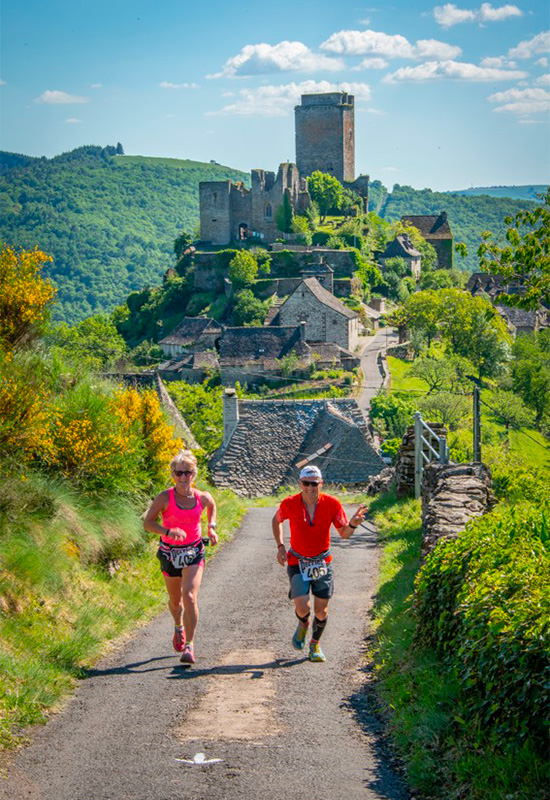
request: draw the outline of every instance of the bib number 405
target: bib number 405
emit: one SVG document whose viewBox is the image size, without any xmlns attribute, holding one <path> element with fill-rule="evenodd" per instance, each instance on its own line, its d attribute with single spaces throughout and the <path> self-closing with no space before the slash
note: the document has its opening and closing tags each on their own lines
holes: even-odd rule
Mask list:
<svg viewBox="0 0 550 800">
<path fill-rule="evenodd" d="M 304 559 L 299 562 L 300 571 L 304 580 L 316 580 L 326 575 L 328 571 L 326 561 L 323 559 Z"/>
</svg>

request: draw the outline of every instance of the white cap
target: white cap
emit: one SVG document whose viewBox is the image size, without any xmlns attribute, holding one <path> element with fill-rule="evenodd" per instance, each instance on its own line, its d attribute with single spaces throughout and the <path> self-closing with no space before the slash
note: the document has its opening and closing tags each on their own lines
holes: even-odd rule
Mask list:
<svg viewBox="0 0 550 800">
<path fill-rule="evenodd" d="M 311 465 L 306 465 L 301 471 L 299 475 L 299 479 L 317 479 L 318 481 L 322 481 L 322 474 L 320 470 L 317 466 Z"/>
</svg>

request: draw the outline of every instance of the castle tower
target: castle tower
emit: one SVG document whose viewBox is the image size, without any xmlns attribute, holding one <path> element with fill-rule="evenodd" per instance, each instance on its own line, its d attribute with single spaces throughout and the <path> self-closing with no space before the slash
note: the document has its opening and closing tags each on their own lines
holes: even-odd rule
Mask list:
<svg viewBox="0 0 550 800">
<path fill-rule="evenodd" d="M 296 162 L 300 175 L 307 176 L 317 170 L 334 175 L 340 182 L 353 182 L 355 178 L 354 143 L 354 96 L 342 91 L 337 92 L 301 95 L 301 105 L 295 108 Z"/>
</svg>

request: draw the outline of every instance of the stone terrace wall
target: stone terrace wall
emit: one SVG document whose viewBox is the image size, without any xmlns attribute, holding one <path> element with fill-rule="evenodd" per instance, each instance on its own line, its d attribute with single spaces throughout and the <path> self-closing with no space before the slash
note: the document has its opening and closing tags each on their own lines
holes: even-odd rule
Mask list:
<svg viewBox="0 0 550 800">
<path fill-rule="evenodd" d="M 415 484 L 415 466 L 414 443 L 414 425 L 408 427 L 403 439 L 395 462 L 396 478 L 396 490 L 398 495 L 402 496 L 410 494 L 414 494 Z M 447 432 L 445 426 L 440 423 L 427 422 L 430 428 L 440 437 L 447 437 Z M 424 452 L 431 457 L 428 449 L 424 446 Z"/>
<path fill-rule="evenodd" d="M 438 541 L 443 538 L 456 538 L 469 521 L 487 513 L 497 502 L 491 488 L 492 478 L 489 468 L 480 463 L 458 464 L 442 464 L 435 462 L 424 466 L 422 490 L 422 520 L 423 528 L 422 553 L 424 558 L 434 549 Z"/>
</svg>

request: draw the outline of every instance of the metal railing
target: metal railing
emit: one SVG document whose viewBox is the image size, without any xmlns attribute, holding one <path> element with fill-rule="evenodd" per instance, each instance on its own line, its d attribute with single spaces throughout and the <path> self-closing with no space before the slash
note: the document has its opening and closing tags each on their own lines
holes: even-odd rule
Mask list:
<svg viewBox="0 0 550 800">
<path fill-rule="evenodd" d="M 414 413 L 414 429 L 415 433 L 414 440 L 415 464 L 415 497 L 417 498 L 421 496 L 422 478 L 424 463 L 429 463 L 434 460 L 444 464 L 448 463 L 449 455 L 447 442 L 445 437 L 441 437 L 436 434 L 423 419 L 420 412 Z M 428 438 L 423 434 L 426 432 Z M 432 441 L 436 446 L 432 446 Z M 426 448 L 428 453 L 424 452 Z"/>
</svg>

